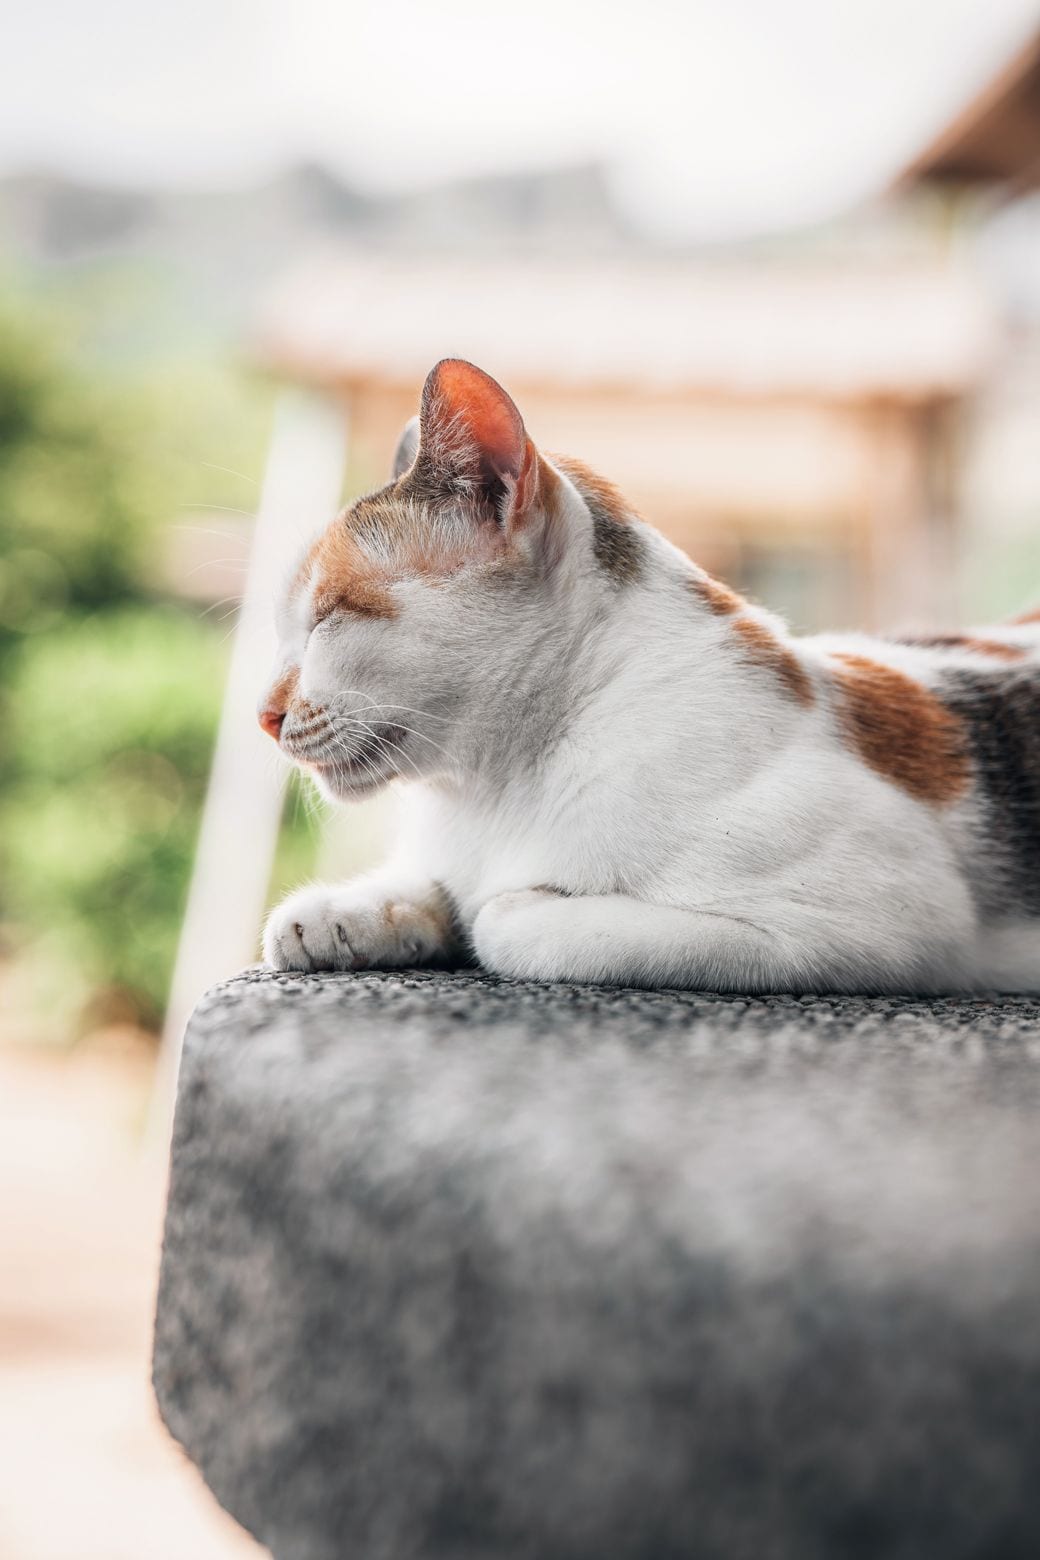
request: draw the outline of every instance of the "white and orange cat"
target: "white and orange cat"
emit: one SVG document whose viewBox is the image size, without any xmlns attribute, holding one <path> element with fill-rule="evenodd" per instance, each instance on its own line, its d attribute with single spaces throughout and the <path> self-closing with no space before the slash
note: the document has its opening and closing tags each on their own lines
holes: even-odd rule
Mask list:
<svg viewBox="0 0 1040 1560">
<path fill-rule="evenodd" d="M 800 638 L 705 574 L 628 508 L 618 491 L 574 461 L 538 453 L 506 391 L 470 363 L 445 359 L 427 377 L 419 419 L 405 430 L 388 487 L 347 507 L 309 551 L 279 605 L 280 663 L 259 715 L 265 730 L 335 798 L 363 797 L 394 780 L 407 781 L 401 840 L 384 868 L 350 883 L 302 888 L 270 914 L 263 945 L 268 964 L 295 971 L 418 965 L 472 949 L 485 969 L 510 978 L 722 989 L 726 991 L 1040 991 L 1040 613 L 985 633 L 906 643 L 855 635 Z"/>
</svg>

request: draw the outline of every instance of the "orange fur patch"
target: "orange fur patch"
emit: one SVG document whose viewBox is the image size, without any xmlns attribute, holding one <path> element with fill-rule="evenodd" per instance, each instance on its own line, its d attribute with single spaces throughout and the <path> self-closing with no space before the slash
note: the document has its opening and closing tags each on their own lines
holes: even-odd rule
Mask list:
<svg viewBox="0 0 1040 1560">
<path fill-rule="evenodd" d="M 967 789 L 971 775 L 965 736 L 960 720 L 926 687 L 900 671 L 855 654 L 838 652 L 834 658 L 843 664 L 834 674 L 840 691 L 839 717 L 844 735 L 869 767 L 919 800 L 942 806 L 953 801 Z"/>
<path fill-rule="evenodd" d="M 746 606 L 746 602 L 738 594 L 725 584 L 709 576 L 692 576 L 688 582 L 689 588 L 702 604 L 715 614 L 721 616 L 736 614 Z"/>
<path fill-rule="evenodd" d="M 387 928 L 396 931 L 407 931 L 418 926 L 425 932 L 431 942 L 443 944 L 452 938 L 455 928 L 455 918 L 452 904 L 446 893 L 438 887 L 423 900 L 402 902 L 390 901 L 383 907 L 382 918 Z"/>
<path fill-rule="evenodd" d="M 964 635 L 910 636 L 900 642 L 916 648 L 961 650 L 1011 662 L 1024 659 L 1027 652 L 1020 646 L 993 640 Z"/>
<path fill-rule="evenodd" d="M 342 610 L 384 618 L 396 617 L 398 608 L 390 591 L 387 573 L 366 557 L 358 545 L 347 518 L 342 516 L 333 522 L 311 548 L 300 575 L 315 582 L 314 605 L 315 615 L 319 620 L 333 611 Z"/>
<path fill-rule="evenodd" d="M 552 454 L 550 458 L 574 484 L 582 494 L 595 502 L 603 512 L 618 524 L 625 524 L 633 512 L 616 486 L 593 471 L 578 459 Z"/>
<path fill-rule="evenodd" d="M 1028 625 L 1040 623 L 1040 607 L 1029 610 L 1011 620 L 1012 624 L 1017 625 Z"/>
<path fill-rule="evenodd" d="M 815 702 L 815 693 L 811 679 L 792 648 L 778 639 L 768 626 L 754 619 L 743 617 L 734 620 L 733 627 L 750 659 L 776 675 L 789 693 L 801 704 L 808 706 Z"/>
<path fill-rule="evenodd" d="M 287 711 L 296 695 L 298 688 L 300 672 L 298 667 L 291 667 L 270 690 L 266 699 L 266 708 L 281 713 Z"/>
<path fill-rule="evenodd" d="M 969 637 L 963 640 L 963 647 L 971 652 L 1010 662 L 1025 659 L 1026 652 L 1021 646 L 990 640 Z"/>
</svg>

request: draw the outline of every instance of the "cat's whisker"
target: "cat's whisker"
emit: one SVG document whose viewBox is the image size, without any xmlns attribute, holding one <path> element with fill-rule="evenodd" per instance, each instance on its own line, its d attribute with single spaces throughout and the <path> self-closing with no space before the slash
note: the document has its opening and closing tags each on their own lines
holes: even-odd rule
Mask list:
<svg viewBox="0 0 1040 1560">
<path fill-rule="evenodd" d="M 227 631 L 218 642 L 217 648 L 221 648 L 226 645 L 236 631 L 238 625 L 236 620 L 231 625 Z"/>
<path fill-rule="evenodd" d="M 321 731 L 329 731 L 333 729 L 326 715 L 323 713 L 312 716 L 307 723 L 300 726 L 294 734 L 300 736 L 308 736 Z"/>
<path fill-rule="evenodd" d="M 205 569 L 218 568 L 226 569 L 232 567 L 245 571 L 248 566 L 248 559 L 242 558 L 219 558 L 204 560 L 187 571 L 183 577 L 191 578 Z"/>
<path fill-rule="evenodd" d="M 228 595 L 212 603 L 198 613 L 199 619 L 205 618 L 220 607 L 239 606 L 241 598 L 237 595 Z"/>
<path fill-rule="evenodd" d="M 369 776 L 373 784 L 378 786 L 384 783 L 385 777 L 379 774 L 365 753 L 350 756 L 328 749 L 322 761 L 324 765 L 332 770 L 334 776 L 351 780 L 351 768 L 358 767 Z"/>
<path fill-rule="evenodd" d="M 381 775 L 367 756 L 362 755 L 360 759 L 361 766 L 370 777 L 372 781 L 375 785 L 382 785 L 385 781 L 385 776 Z"/>
<path fill-rule="evenodd" d="M 402 759 L 409 763 L 417 779 L 422 779 L 421 771 L 412 756 L 407 753 L 401 744 L 391 744 L 390 740 L 373 731 L 369 734 L 379 746 L 380 752 L 387 757 L 395 765 Z"/>
<path fill-rule="evenodd" d="M 330 803 L 319 789 L 313 776 L 301 770 L 301 785 L 297 793 L 302 802 L 309 826 L 322 827 L 331 809 Z"/>
<path fill-rule="evenodd" d="M 355 717 L 348 729 L 339 731 L 328 727 L 310 733 L 310 740 L 301 746 L 299 733 L 294 735 L 294 748 L 289 751 L 295 760 L 302 763 L 313 763 L 331 771 L 334 776 L 350 779 L 352 770 L 362 770 L 376 787 L 384 785 L 390 776 L 378 768 L 375 759 L 384 760 L 394 771 L 399 771 L 402 762 L 407 763 L 417 779 L 422 778 L 421 771 L 413 758 L 402 746 Z M 360 739 L 360 751 L 348 752 L 344 746 L 353 740 Z"/>
<path fill-rule="evenodd" d="M 322 762 L 328 750 L 328 745 L 319 740 L 303 744 L 294 744 L 288 749 L 289 755 L 295 762 Z"/>
<path fill-rule="evenodd" d="M 395 721 L 389 723 L 408 735 L 413 736 L 427 743 L 447 758 L 451 758 L 444 747 L 425 734 L 413 728 Z M 394 706 L 385 706 L 381 705 L 376 707 L 376 711 L 366 710 L 366 715 L 377 713 L 382 714 L 385 710 L 394 708 Z M 372 735 L 377 735 L 376 731 L 372 731 Z"/>
<path fill-rule="evenodd" d="M 424 774 L 413 754 L 409 753 L 403 744 L 397 743 L 389 750 L 396 764 L 399 759 L 404 759 L 410 767 L 412 772 L 417 780 L 424 779 Z"/>
<path fill-rule="evenodd" d="M 218 463 L 207 461 L 200 461 L 202 466 L 212 470 L 221 471 L 240 478 L 257 488 L 261 487 L 258 479 L 236 469 Z"/>
<path fill-rule="evenodd" d="M 249 520 L 256 520 L 255 512 L 245 510 L 239 507 L 219 504 L 208 504 L 198 503 L 187 506 L 188 512 L 224 512 L 237 515 Z"/>
<path fill-rule="evenodd" d="M 402 704 L 386 703 L 376 700 L 362 690 L 346 689 L 341 697 L 345 699 L 357 697 L 367 699 L 370 709 L 365 713 L 370 713 L 372 709 L 384 710 L 399 710 L 409 713 L 413 713 L 423 718 L 443 723 L 449 723 L 450 718 L 436 715 L 431 712 Z"/>
<path fill-rule="evenodd" d="M 386 736 L 355 716 L 355 726 L 361 727 L 379 746 L 382 752 L 389 756 L 392 762 L 397 762 L 398 757 L 406 759 L 411 766 L 416 778 L 422 778 L 421 772 L 413 757 L 406 752 L 402 744 L 393 742 Z M 407 731 L 408 728 L 397 726 L 396 730 Z"/>
<path fill-rule="evenodd" d="M 244 539 L 241 533 L 233 533 L 193 524 L 173 523 L 167 528 L 171 530 L 191 534 L 211 536 L 224 541 L 243 543 Z M 207 506 L 190 506 L 194 509 L 204 510 Z"/>
<path fill-rule="evenodd" d="M 287 735 L 292 742 L 298 742 L 335 736 L 334 728 L 328 720 L 319 717 L 304 725 L 297 727 L 292 727 Z"/>
<path fill-rule="evenodd" d="M 401 704 L 379 702 L 369 698 L 369 704 L 363 713 L 367 717 L 376 719 L 395 711 L 414 713 L 423 719 L 434 720 L 443 723 L 448 723 L 448 717 L 441 717 L 419 709 Z M 397 725 L 400 729 L 433 744 L 434 739 L 412 727 L 408 726 L 393 718 L 387 723 Z M 359 718 L 356 714 L 353 718 Z"/>
</svg>

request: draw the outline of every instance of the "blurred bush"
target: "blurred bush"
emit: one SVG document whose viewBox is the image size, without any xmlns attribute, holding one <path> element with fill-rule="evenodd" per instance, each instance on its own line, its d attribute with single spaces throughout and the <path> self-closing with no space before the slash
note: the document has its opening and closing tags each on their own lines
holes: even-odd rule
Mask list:
<svg viewBox="0 0 1040 1560">
<path fill-rule="evenodd" d="M 57 979 L 70 981 L 98 1007 L 108 1005 L 151 1023 L 161 1014 L 191 862 L 219 703 L 221 659 L 215 634 L 175 611 L 122 606 L 114 610 L 91 612 L 27 640 L 11 659 L 7 680 L 8 765 L 0 805 L 6 909 L 17 927 L 34 939 Z"/>
<path fill-rule="evenodd" d="M 219 416 L 207 418 L 207 395 L 193 394 L 191 365 L 149 365 L 131 381 L 104 372 L 59 333 L 60 309 L 48 308 L 46 325 L 18 300 L 18 308 L 0 305 L 0 829 L 0 914 L 8 953 L 39 977 L 34 988 L 64 1032 L 77 1009 L 101 1018 L 116 1012 L 153 1025 L 161 1017 L 191 864 L 220 698 L 227 629 L 171 598 L 157 567 L 163 528 L 198 499 L 202 472 L 206 502 L 226 496 L 229 474 L 209 471 L 205 457 L 222 457 L 221 426 L 254 427 L 254 471 L 263 445 L 255 391 L 229 389 L 234 376 L 200 369 L 193 380 L 218 385 Z"/>
<path fill-rule="evenodd" d="M 39 324 L 31 325 L 9 307 L 0 310 L 0 523 L 4 545 L 0 555 L 0 656 L 12 639 L 49 628 L 65 610 L 97 606 L 135 595 L 146 536 L 155 517 L 148 500 L 143 464 L 131 454 L 140 444 L 144 424 L 136 409 L 97 382 L 77 375 L 63 362 L 57 346 Z"/>
</svg>

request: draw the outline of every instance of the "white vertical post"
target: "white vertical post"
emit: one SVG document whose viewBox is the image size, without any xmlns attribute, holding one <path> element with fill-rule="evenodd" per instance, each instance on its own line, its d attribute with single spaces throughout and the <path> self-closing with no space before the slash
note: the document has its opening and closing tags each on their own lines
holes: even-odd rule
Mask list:
<svg viewBox="0 0 1040 1560">
<path fill-rule="evenodd" d="M 286 390 L 279 400 L 257 516 L 188 898 L 167 1007 L 152 1111 L 154 1131 L 165 1133 L 171 1111 L 184 1027 L 197 998 L 211 985 L 253 960 L 278 837 L 287 767 L 256 723 L 256 705 L 274 656 L 273 611 L 275 595 L 296 554 L 330 517 L 339 503 L 346 461 L 346 414 L 343 406 L 301 390 Z"/>
</svg>

